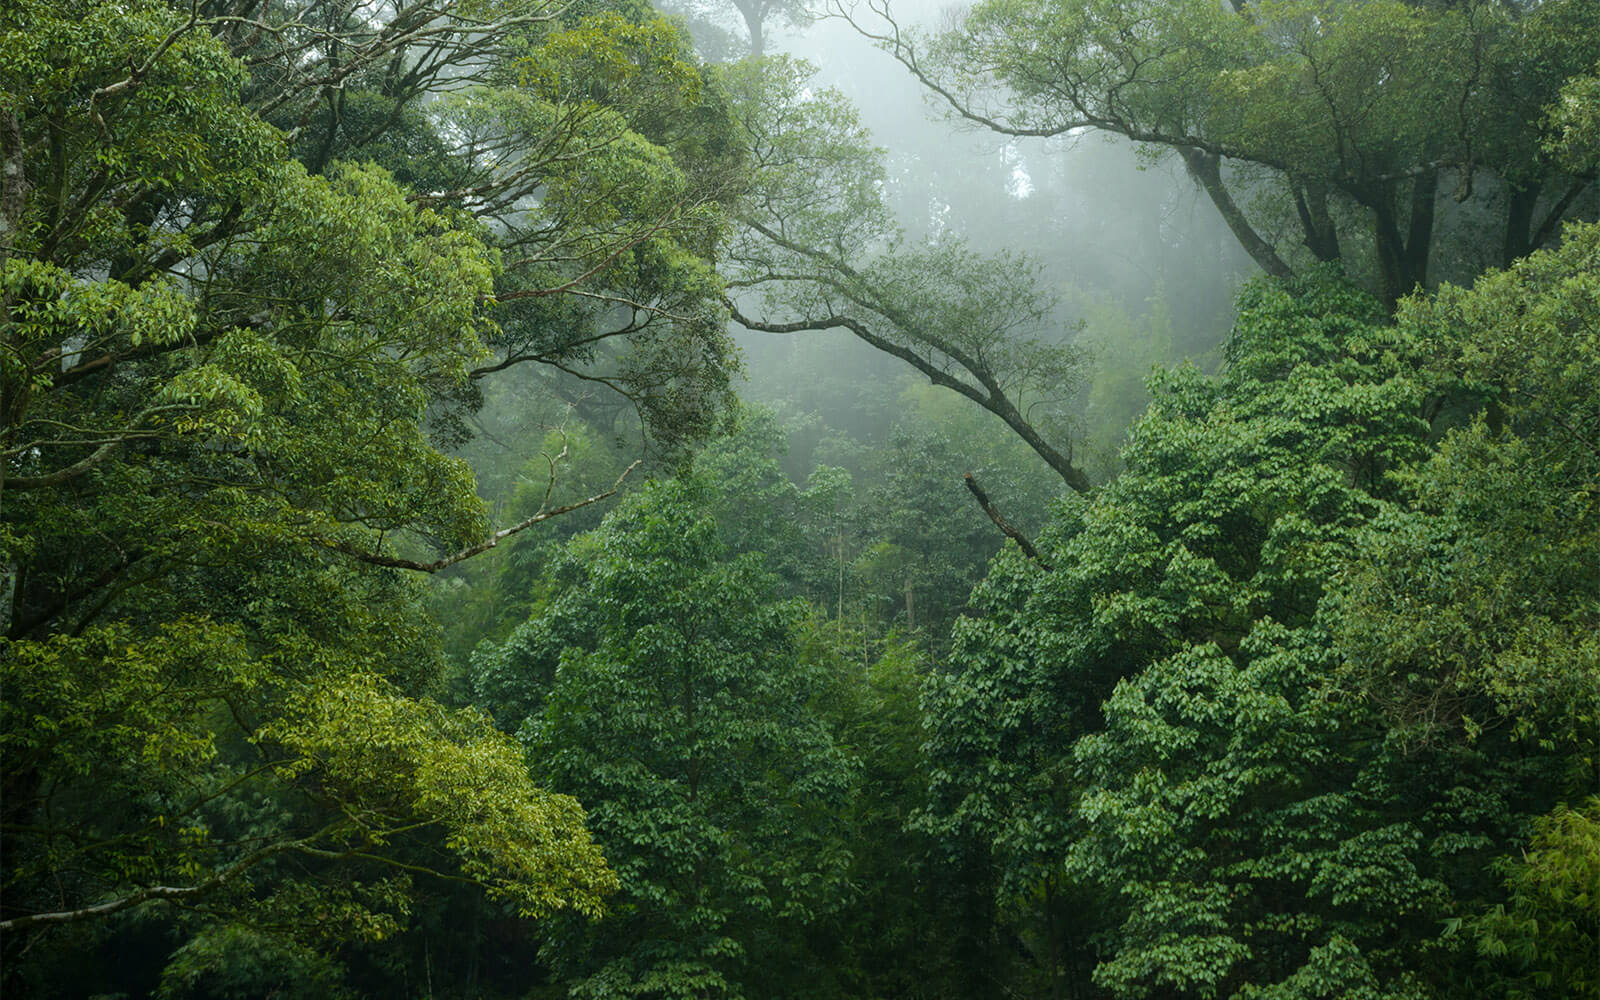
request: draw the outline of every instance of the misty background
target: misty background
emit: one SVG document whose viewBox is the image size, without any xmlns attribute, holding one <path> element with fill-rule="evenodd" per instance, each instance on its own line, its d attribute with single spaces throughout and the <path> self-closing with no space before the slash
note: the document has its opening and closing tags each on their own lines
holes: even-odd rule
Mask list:
<svg viewBox="0 0 1600 1000">
<path fill-rule="evenodd" d="M 1190 359 L 1209 369 L 1231 322 L 1236 288 L 1256 270 L 1176 156 L 1151 157 L 1127 141 L 1098 134 L 1059 140 L 1002 137 L 955 121 L 907 70 L 842 19 L 824 17 L 796 27 L 777 17 L 767 25 L 766 50 L 796 55 L 818 67 L 816 83 L 840 91 L 855 107 L 886 156 L 891 181 L 887 197 L 910 241 L 962 239 L 978 252 L 1023 252 L 1041 266 L 1042 283 L 1058 305 L 1041 338 L 1073 341 L 1091 354 L 1090 379 L 1075 399 L 1076 425 L 1069 430 L 1091 473 L 1101 478 L 1114 471 L 1121 433 L 1148 401 L 1142 381 L 1152 367 Z M 842 331 L 783 336 L 745 331 L 733 325 L 745 364 L 744 398 L 775 408 L 791 429 L 789 468 L 796 475 L 814 461 L 844 464 L 845 440 L 883 445 L 899 421 L 916 419 L 916 405 L 900 397 L 927 380 Z M 893 13 L 905 23 L 936 27 L 947 4 L 895 3 Z M 738 15 L 727 5 L 721 23 L 738 40 L 744 32 Z M 973 406 L 955 400 L 1001 436 L 1000 422 Z M 701 20 L 696 40 L 717 54 Z"/>
</svg>

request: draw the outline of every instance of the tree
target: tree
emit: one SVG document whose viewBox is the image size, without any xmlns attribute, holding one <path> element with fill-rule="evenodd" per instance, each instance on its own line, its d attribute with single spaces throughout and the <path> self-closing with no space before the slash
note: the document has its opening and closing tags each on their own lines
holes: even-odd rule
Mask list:
<svg viewBox="0 0 1600 1000">
<path fill-rule="evenodd" d="M 1259 287 L 1244 300 L 1221 384 L 1212 384 L 1192 369 L 1180 369 L 1153 383 L 1155 400 L 1123 453 L 1129 470 L 1090 500 L 1070 504 L 1039 542 L 1048 571 L 1015 555 L 999 562 L 972 599 L 983 615 L 959 623 L 952 671 L 934 678 L 928 694 L 932 803 L 920 822 L 936 834 L 973 843 L 991 858 L 1000 903 L 1036 943 L 1032 956 L 1047 990 L 1082 989 L 1095 960 L 1090 937 L 1122 925 L 1103 941 L 1096 981 L 1115 992 L 1137 989 L 1113 970 L 1146 968 L 1153 977 L 1214 959 L 1182 950 L 1189 930 L 1182 917 L 1195 906 L 1134 866 L 1187 847 L 1142 758 L 1085 757 L 1116 729 L 1120 746 L 1134 738 L 1119 727 L 1118 706 L 1146 691 L 1185 690 L 1167 673 L 1191 651 L 1213 663 L 1250 662 L 1244 643 L 1260 621 L 1304 628 L 1352 523 L 1359 523 L 1382 485 L 1384 464 L 1421 451 L 1425 428 L 1416 415 L 1423 397 L 1380 327 L 1377 304 L 1344 290 L 1311 288 L 1300 299 Z M 1179 730 L 1149 731 L 1148 753 L 1182 745 Z M 1101 838 L 1138 836 L 1148 830 L 1140 846 L 1108 847 L 1101 862 Z M 1216 930 L 1248 935 L 1249 919 L 1241 915 Z M 1151 826 L 1127 814 L 1140 807 L 1169 826 Z M 1278 754 L 1285 746 L 1274 741 L 1240 743 Z M 1155 980 L 1181 990 L 1183 980 Z"/>
<path fill-rule="evenodd" d="M 1481 727 L 1511 726 L 1511 739 L 1535 741 L 1586 754 L 1600 706 L 1590 681 L 1596 672 L 1596 569 L 1587 558 L 1600 547 L 1592 490 L 1600 479 L 1600 418 L 1592 404 L 1592 389 L 1600 374 L 1599 298 L 1592 279 L 1600 265 L 1600 226 L 1570 226 L 1561 248 L 1532 255 L 1509 270 L 1483 275 L 1471 290 L 1447 287 L 1434 297 L 1405 303 L 1401 326 L 1439 344 L 1432 368 L 1490 395 L 1487 409 L 1450 433 L 1428 461 L 1406 476 L 1409 507 L 1368 534 L 1340 591 L 1340 647 L 1361 689 L 1390 712 L 1392 728 L 1422 742 L 1478 742 Z"/>
<path fill-rule="evenodd" d="M 1595 111 L 1600 92 L 1600 64 L 1590 73 L 1569 78 L 1562 88 L 1558 102 L 1551 108 L 1549 117 L 1551 132 L 1545 143 L 1545 151 L 1572 172 L 1595 171 L 1600 165 L 1600 112 Z"/>
<path fill-rule="evenodd" d="M 577 996 L 689 997 L 775 995 L 798 960 L 796 934 L 841 903 L 849 852 L 842 838 L 838 810 L 849 794 L 851 766 L 808 704 L 821 687 L 814 667 L 796 653 L 800 607 L 777 600 L 776 585 L 754 553 L 727 559 L 715 522 L 700 512 L 705 488 L 693 480 L 656 483 L 637 493 L 593 534 L 575 539 L 555 574 L 568 585 L 542 613 L 519 628 L 502 648 L 478 657 L 478 690 L 504 726 L 520 728 L 536 777 L 586 803 L 593 827 L 623 883 L 611 918 L 591 930 L 576 925 L 552 940 L 547 954 Z"/>
<path fill-rule="evenodd" d="M 868 3 L 868 14 L 844 12 L 968 122 L 1011 136 L 1065 137 L 1097 130 L 1178 154 L 1253 260 L 1275 278 L 1305 270 L 1302 261 L 1344 261 L 1354 273 L 1371 273 L 1372 286 L 1390 307 L 1419 284 L 1430 288 L 1441 274 L 1466 280 L 1485 265 L 1506 264 L 1551 240 L 1593 182 L 1593 165 L 1558 163 L 1542 150 L 1546 110 L 1568 79 L 1593 67 L 1600 30 L 1592 4 L 1578 1 L 1532 4 L 1503 0 L 1443 6 L 1405 3 L 1232 3 L 1029 3 L 995 0 L 980 5 L 933 39 L 898 27 L 887 3 Z M 1270 180 L 1294 212 L 1278 232 L 1238 194 L 1260 188 L 1259 180 Z M 1496 259 L 1477 260 L 1470 249 L 1488 240 L 1500 246 Z"/>
<path fill-rule="evenodd" d="M 759 59 L 766 54 L 767 29 L 780 22 L 791 27 L 803 26 L 813 17 L 805 0 L 719 0 L 715 2 L 695 1 L 666 3 L 664 8 L 687 17 L 691 29 L 701 41 L 701 50 L 709 60 L 722 60 L 737 53 Z M 740 53 L 738 42 L 728 43 L 722 27 L 730 11 L 742 21 L 746 31 L 746 38 Z"/>
<path fill-rule="evenodd" d="M 968 608 L 969 595 L 984 573 L 985 565 L 1007 541 L 969 492 L 968 482 L 977 481 L 1014 512 L 1024 543 L 1046 522 L 1049 504 L 1061 494 L 1060 478 L 1030 455 L 1027 446 L 999 422 L 936 387 L 911 384 L 898 395 L 900 415 L 862 480 L 866 496 L 859 512 L 862 551 L 849 568 L 863 600 L 886 625 L 921 635 L 935 661 L 945 656 L 952 625 Z"/>
<path fill-rule="evenodd" d="M 429 431 L 483 361 L 498 262 L 476 222 L 445 204 L 426 205 L 382 168 L 331 162 L 312 174 L 261 112 L 284 108 L 312 82 L 278 79 L 275 92 L 228 48 L 250 34 L 322 87 L 346 79 L 290 42 L 333 38 L 296 21 L 253 25 L 234 13 L 148 2 L 119 5 L 20 3 L 0 18 L 3 66 L 0 294 L 4 305 L 1 566 L 4 585 L 4 916 L 7 987 L 64 993 L 156 988 L 167 949 L 128 969 L 81 961 L 99 942 L 184 922 L 195 945 L 173 959 L 170 982 L 202 981 L 223 951 L 205 946 L 248 926 L 277 939 L 284 961 L 326 969 L 342 947 L 390 934 L 409 905 L 397 871 L 466 881 L 528 916 L 568 909 L 595 915 L 614 883 L 574 801 L 531 784 L 513 746 L 478 712 L 445 710 L 434 699 L 441 657 L 414 583 L 384 541 L 402 535 L 456 559 L 495 541 L 466 465 L 447 456 Z M 345 914 L 344 937 L 306 932 L 319 905 Z M 365 29 L 372 39 L 416 38 L 403 21 Z"/>
<path fill-rule="evenodd" d="M 1493 846 L 1507 895 L 1487 892 L 1481 905 L 1461 907 L 1464 928 L 1474 931 L 1490 970 L 1483 991 L 1515 997 L 1592 994 L 1594 946 L 1593 789 L 1600 693 L 1600 521 L 1594 500 L 1600 481 L 1600 415 L 1592 404 L 1600 354 L 1600 226 L 1570 226 L 1559 249 L 1534 254 L 1507 271 L 1485 274 L 1471 290 L 1445 288 L 1435 299 L 1407 302 L 1400 321 L 1441 344 L 1437 368 L 1491 393 L 1488 410 L 1450 433 L 1430 460 L 1406 479 L 1410 508 L 1375 525 L 1362 541 L 1338 594 L 1336 638 L 1345 690 L 1357 689 L 1382 712 L 1392 737 L 1408 745 L 1499 758 L 1552 758 L 1559 766 L 1542 788 L 1546 813 Z"/>
<path fill-rule="evenodd" d="M 1542 950 L 1516 945 L 1523 969 L 1503 961 L 1535 909 L 1565 921 L 1583 828 L 1562 807 L 1590 790 L 1594 714 L 1594 467 L 1591 346 L 1596 287 L 1593 227 L 1573 228 L 1559 251 L 1537 253 L 1511 271 L 1406 303 L 1392 326 L 1379 303 L 1335 285 L 1258 286 L 1247 294 L 1218 380 L 1179 370 L 1154 382 L 1155 400 L 1124 451 L 1127 471 L 1090 500 L 1070 504 L 1039 544 L 1049 572 L 1014 555 L 999 561 L 973 600 L 989 612 L 958 627 L 953 669 L 928 693 L 933 764 L 927 827 L 975 843 L 992 856 L 999 894 L 1057 945 L 1044 969 L 1091 965 L 1093 984 L 1115 996 L 1341 997 L 1469 992 L 1493 996 L 1570 974 L 1582 935 Z M 1537 827 L 1553 846 L 1535 872 L 1499 862 Z M 1037 886 L 1081 900 L 1062 924 Z M 1512 870 L 1521 899 L 1508 904 L 1497 864 Z M 1480 966 L 1465 925 L 1477 926 L 1491 963 Z"/>
<path fill-rule="evenodd" d="M 1088 491 L 1089 481 L 1060 437 L 1047 438 L 1038 416 L 1062 405 L 1082 376 L 1080 353 L 1048 336 L 1051 302 L 1037 289 L 1034 269 L 1026 260 L 1005 254 L 982 258 L 954 242 L 905 247 L 882 201 L 882 159 L 842 99 L 830 91 L 811 92 L 808 66 L 777 58 L 728 68 L 722 76 L 749 159 L 750 177 L 735 210 L 741 229 L 727 259 L 736 272 L 727 285 L 736 295 L 757 296 L 773 317 L 748 314 L 743 300 L 729 302 L 734 318 L 749 329 L 788 334 L 844 328 L 871 347 L 908 363 L 932 383 L 957 392 L 996 415 L 1075 490 Z"/>
</svg>

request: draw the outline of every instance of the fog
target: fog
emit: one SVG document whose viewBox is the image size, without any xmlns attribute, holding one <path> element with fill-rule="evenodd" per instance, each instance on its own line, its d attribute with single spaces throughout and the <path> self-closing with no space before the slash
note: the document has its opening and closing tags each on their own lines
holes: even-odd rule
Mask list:
<svg viewBox="0 0 1600 1000">
<path fill-rule="evenodd" d="M 1233 296 L 1254 268 L 1203 193 L 1174 156 L 1141 155 L 1132 143 L 1095 134 L 1055 140 L 1006 137 L 957 120 L 907 69 L 841 18 L 824 18 L 805 26 L 769 25 L 766 50 L 801 57 L 817 67 L 816 85 L 839 91 L 853 104 L 885 155 L 890 180 L 886 196 L 910 240 L 962 239 L 977 251 L 1025 253 L 1041 266 L 1041 281 L 1060 305 L 1040 338 L 1072 341 L 1090 349 L 1094 375 L 1078 401 L 1075 436 L 1095 439 L 1101 470 L 1111 468 L 1121 431 L 1145 403 L 1141 380 L 1150 367 L 1190 359 L 1209 367 L 1231 321 Z M 868 348 L 842 332 L 784 337 L 736 330 L 749 378 L 743 395 L 864 440 L 881 440 L 899 413 L 894 397 L 917 377 L 904 364 Z M 949 15 L 943 4 L 897 4 L 894 14 L 908 24 L 930 25 Z M 741 23 L 730 9 L 730 30 Z"/>
</svg>

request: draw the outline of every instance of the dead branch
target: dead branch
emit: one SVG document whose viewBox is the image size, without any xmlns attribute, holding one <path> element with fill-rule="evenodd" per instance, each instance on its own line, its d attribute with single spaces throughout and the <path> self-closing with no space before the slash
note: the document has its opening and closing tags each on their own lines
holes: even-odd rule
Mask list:
<svg viewBox="0 0 1600 1000">
<path fill-rule="evenodd" d="M 1037 549 L 1020 531 L 1002 516 L 970 472 L 964 475 L 965 484 L 985 512 L 1001 531 L 1015 542 L 1024 554 L 1046 571 L 1050 571 L 1052 567 L 1043 561 Z"/>
</svg>

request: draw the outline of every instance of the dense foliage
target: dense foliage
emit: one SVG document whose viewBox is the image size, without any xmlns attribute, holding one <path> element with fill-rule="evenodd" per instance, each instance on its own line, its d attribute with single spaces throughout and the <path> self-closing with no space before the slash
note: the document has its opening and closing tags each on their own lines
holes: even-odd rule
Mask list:
<svg viewBox="0 0 1600 1000">
<path fill-rule="evenodd" d="M 622 881 L 613 917 L 593 929 L 572 929 L 548 946 L 558 971 L 577 981 L 572 996 L 728 997 L 772 995 L 795 974 L 792 941 L 805 927 L 840 904 L 848 855 L 839 825 L 850 788 L 850 765 L 810 703 L 822 680 L 795 646 L 801 606 L 778 600 L 776 579 L 764 573 L 755 552 L 729 559 L 693 480 L 643 490 L 592 534 L 575 538 L 555 573 L 570 579 L 561 596 L 514 632 L 503 649 L 479 655 L 476 690 L 504 721 L 519 728 L 536 778 L 589 804 L 592 826 Z"/>
<path fill-rule="evenodd" d="M 1172 340 L 1183 293 L 1157 287 L 1143 315 L 1089 292 L 1053 289 L 1023 252 L 992 254 L 896 215 L 896 199 L 929 178 L 896 177 L 845 99 L 786 56 L 706 63 L 682 26 L 637 2 L 16 0 L 0 12 L 0 913 L 0 989 L 25 996 L 763 998 L 1550 998 L 1600 995 L 1600 237 L 1591 190 L 1600 149 L 1593 3 L 983 3 L 929 44 L 890 26 L 880 39 L 960 113 L 1016 135 L 1101 130 L 1175 150 L 1266 275 L 1245 288 L 1219 350 L 1131 385 L 1140 368 L 1206 344 Z M 731 322 L 784 337 L 782 368 L 738 400 Z M 803 6 L 736 1 L 749 49 Z"/>
<path fill-rule="evenodd" d="M 921 823 L 986 847 L 1001 894 L 1035 899 L 1020 918 L 1047 923 L 1053 949 L 1095 949 L 1094 983 L 1116 996 L 1203 995 L 1320 996 L 1489 994 L 1506 983 L 1475 965 L 1468 925 L 1504 904 L 1496 860 L 1531 834 L 1538 816 L 1593 791 L 1597 673 L 1593 414 L 1596 227 L 1573 231 L 1560 254 L 1540 255 L 1468 292 L 1412 303 L 1391 326 L 1377 303 L 1337 286 L 1260 287 L 1245 296 L 1219 380 L 1182 370 L 1163 377 L 1125 452 L 1128 470 L 1091 500 L 1065 506 L 1040 548 L 1052 571 L 1014 557 L 999 564 L 978 593 L 988 614 L 958 627 L 954 670 L 929 690 L 933 800 Z M 1037 912 L 1043 894 L 1094 899 L 1092 919 Z M 1480 924 L 1493 952 L 1508 917 Z M 1581 866 L 1564 891 L 1587 907 Z"/>
<path fill-rule="evenodd" d="M 1592 196 L 1593 162 L 1551 155 L 1547 119 L 1553 104 L 1577 104 L 1581 86 L 1567 83 L 1595 66 L 1600 14 L 1588 0 L 1471 0 L 1461 3 L 1198 0 L 1153 3 L 1140 0 L 987 0 L 931 39 L 900 27 L 886 2 L 842 6 L 965 119 L 1010 136 L 1065 136 L 1091 129 L 1114 134 L 1179 157 L 1247 252 L 1267 273 L 1284 278 L 1314 262 L 1342 262 L 1390 305 L 1417 286 L 1470 278 L 1485 266 L 1504 265 L 1553 240 L 1574 202 Z M 1267 192 L 1269 205 L 1251 204 Z"/>
</svg>

